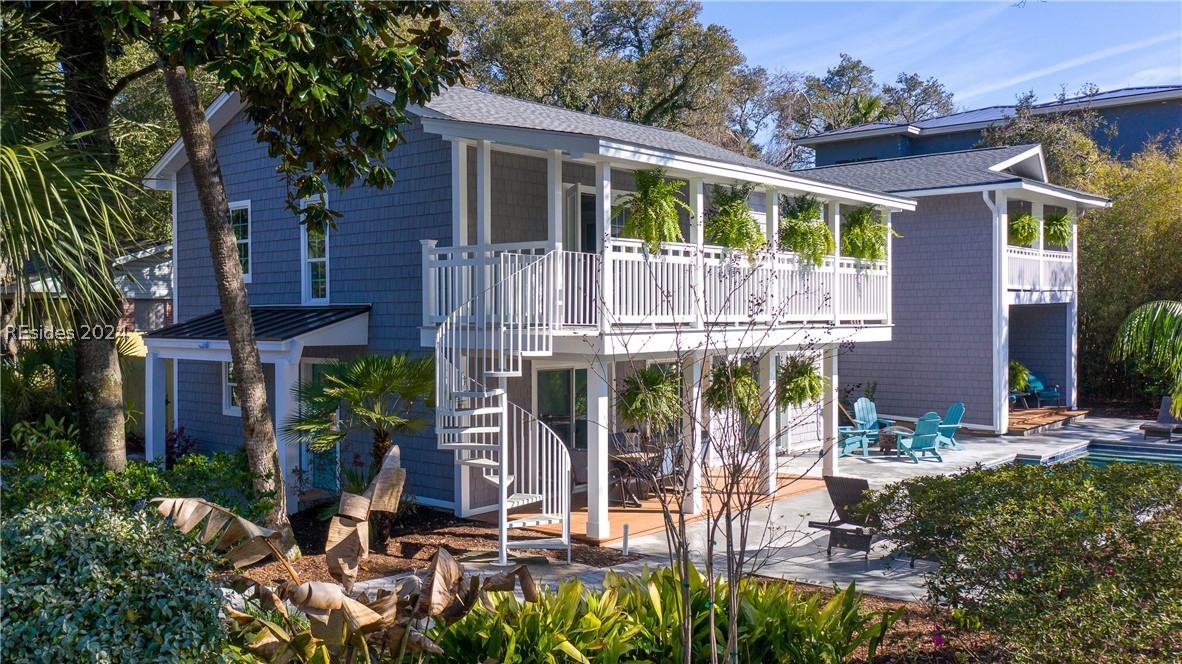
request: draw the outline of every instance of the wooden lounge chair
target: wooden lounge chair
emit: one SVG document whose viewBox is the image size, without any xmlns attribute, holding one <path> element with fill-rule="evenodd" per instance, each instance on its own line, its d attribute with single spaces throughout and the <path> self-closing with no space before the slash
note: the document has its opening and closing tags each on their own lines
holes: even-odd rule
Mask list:
<svg viewBox="0 0 1182 664">
<path fill-rule="evenodd" d="M 1147 439 L 1151 437 L 1165 437 L 1168 444 L 1176 433 L 1182 436 L 1182 419 L 1175 417 L 1171 414 L 1172 401 L 1170 397 L 1163 397 L 1156 421 L 1141 424 L 1140 428 L 1143 432 L 1143 438 Z"/>
<path fill-rule="evenodd" d="M 958 402 L 951 405 L 948 409 L 938 428 L 937 443 L 939 447 L 946 447 L 957 450 L 965 450 L 964 446 L 955 440 L 955 435 L 959 428 L 961 420 L 965 411 L 965 407 L 962 402 Z"/>
<path fill-rule="evenodd" d="M 857 429 L 868 431 L 866 435 L 868 443 L 877 444 L 879 429 L 894 425 L 895 421 L 881 418 L 878 416 L 875 403 L 865 397 L 861 397 L 854 404 L 855 415 L 852 419 Z"/>
<path fill-rule="evenodd" d="M 898 434 L 896 453 L 896 458 L 905 453 L 918 465 L 920 457 L 933 456 L 939 461 L 943 461 L 938 451 L 937 441 L 939 434 L 940 416 L 933 412 L 928 412 L 917 421 L 914 433 L 910 434 L 902 433 Z"/>
<path fill-rule="evenodd" d="M 1053 385 L 1048 388 L 1041 376 L 1031 371 L 1028 376 L 1028 387 L 1029 395 L 1035 398 L 1037 407 L 1041 407 L 1044 400 L 1054 399 L 1057 407 L 1061 405 L 1060 385 Z"/>
<path fill-rule="evenodd" d="M 864 492 L 870 488 L 867 479 L 835 476 L 825 476 L 824 481 L 834 507 L 829 522 L 809 521 L 809 527 L 828 531 L 827 557 L 831 558 L 833 547 L 845 548 L 863 552 L 868 563 L 870 548 L 877 537 L 876 529 L 867 525 L 863 520 L 854 515 L 853 508 L 864 500 Z"/>
</svg>

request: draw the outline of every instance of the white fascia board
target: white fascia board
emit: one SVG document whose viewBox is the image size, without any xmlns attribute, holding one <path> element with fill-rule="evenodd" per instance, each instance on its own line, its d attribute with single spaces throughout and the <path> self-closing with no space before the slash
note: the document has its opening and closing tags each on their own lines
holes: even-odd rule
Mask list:
<svg viewBox="0 0 1182 664">
<path fill-rule="evenodd" d="M 990 171 L 999 172 L 1003 171 L 1030 159 L 1037 157 L 1037 174 L 1035 178 L 1045 182 L 1048 178 L 1048 176 L 1044 154 L 1040 144 L 1011 158 L 998 163 L 989 168 Z"/>
<path fill-rule="evenodd" d="M 561 149 L 573 155 L 596 152 L 598 144 L 596 137 L 557 132 L 472 123 L 440 118 L 422 117 L 421 121 L 425 132 L 438 135 L 446 140 L 484 140 L 540 150 Z"/>
<path fill-rule="evenodd" d="M 213 340 L 156 338 L 146 335 L 143 339 L 148 353 L 155 353 L 164 358 L 204 361 L 231 361 L 228 340 Z M 263 363 L 273 363 L 279 361 L 288 361 L 294 352 L 303 349 L 299 342 L 292 340 L 285 341 L 260 341 L 256 343 Z"/>
<path fill-rule="evenodd" d="M 821 197 L 856 203 L 867 203 L 891 208 L 895 211 L 911 211 L 915 209 L 916 201 L 899 196 L 839 186 L 802 178 L 775 171 L 761 169 L 672 153 L 623 143 L 601 140 L 598 154 L 607 158 L 640 163 L 726 179 L 739 180 L 769 185 L 799 193 L 810 193 Z"/>
<path fill-rule="evenodd" d="M 1051 186 L 1042 186 L 1038 183 L 1025 181 L 1018 184 L 1020 189 L 1034 193 L 1044 197 L 1076 203 L 1084 207 L 1101 208 L 1111 207 L 1111 201 L 1103 197 L 1079 192 L 1068 191 Z"/>
<path fill-rule="evenodd" d="M 902 195 L 917 198 L 946 195 L 1007 190 L 1019 190 L 1032 192 L 1046 198 L 1053 199 L 1051 203 L 1066 201 L 1074 202 L 1086 207 L 1111 207 L 1111 202 L 1102 197 L 1064 191 L 1048 186 L 1040 186 L 1036 183 L 1015 180 L 1011 182 L 953 187 L 910 190 L 895 192 Z"/>
<path fill-rule="evenodd" d="M 112 261 L 112 266 L 117 266 L 140 259 L 152 256 L 166 250 L 171 250 L 171 244 L 165 243 L 146 248 L 117 258 Z"/>
<path fill-rule="evenodd" d="M 187 161 L 183 140 L 178 138 L 163 155 L 148 171 L 143 180 L 144 186 L 154 189 L 167 190 L 173 177 Z M 238 93 L 227 93 L 223 92 L 207 107 L 205 115 L 211 131 L 211 136 L 216 136 L 245 105 L 242 101 Z"/>
</svg>

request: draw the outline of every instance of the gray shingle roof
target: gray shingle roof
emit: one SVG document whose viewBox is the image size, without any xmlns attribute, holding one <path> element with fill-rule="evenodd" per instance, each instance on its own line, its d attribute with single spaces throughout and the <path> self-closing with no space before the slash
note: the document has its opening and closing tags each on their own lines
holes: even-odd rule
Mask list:
<svg viewBox="0 0 1182 664">
<path fill-rule="evenodd" d="M 370 305 L 349 305 L 343 306 L 250 306 L 257 341 L 284 341 L 370 311 Z M 182 323 L 172 325 L 150 333 L 149 338 L 160 338 L 211 340 L 224 340 L 228 338 L 222 311 L 218 310 Z"/>
<path fill-rule="evenodd" d="M 461 86 L 452 86 L 430 100 L 426 107 L 430 110 L 457 121 L 600 137 L 674 153 L 775 172 L 785 172 L 766 163 L 714 145 L 679 132 L 610 118 L 514 98 Z"/>
<path fill-rule="evenodd" d="M 1036 145 L 1022 145 L 971 150 L 878 160 L 872 160 L 793 171 L 797 176 L 838 185 L 856 185 L 891 193 L 906 191 L 971 186 L 1018 181 L 1023 179 L 1011 173 L 990 171 L 990 167 L 1029 150 Z"/>
</svg>

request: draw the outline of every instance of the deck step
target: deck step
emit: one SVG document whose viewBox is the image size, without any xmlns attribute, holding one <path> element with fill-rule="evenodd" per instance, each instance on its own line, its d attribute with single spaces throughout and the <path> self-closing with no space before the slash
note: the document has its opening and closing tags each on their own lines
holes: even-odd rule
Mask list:
<svg viewBox="0 0 1182 664">
<path fill-rule="evenodd" d="M 505 390 L 498 388 L 481 391 L 461 391 L 452 393 L 452 399 L 458 399 L 483 398 L 490 398 L 505 395 Z"/>
<path fill-rule="evenodd" d="M 482 458 L 471 458 L 467 459 L 461 459 L 458 461 L 459 465 L 474 467 L 485 468 L 499 469 L 500 464 L 497 460 Z"/>
<path fill-rule="evenodd" d="M 497 473 L 487 473 L 482 476 L 484 480 L 488 481 L 495 486 L 500 486 L 500 475 Z M 515 479 L 515 475 L 507 475 L 507 486 L 512 485 Z"/>
<path fill-rule="evenodd" d="M 506 504 L 509 509 L 522 506 L 541 501 L 544 497 L 540 494 L 524 493 L 515 493 L 508 496 Z"/>
<path fill-rule="evenodd" d="M 469 426 L 467 427 L 457 427 L 437 429 L 437 434 L 444 435 L 488 434 L 500 433 L 501 429 L 499 426 Z"/>
<path fill-rule="evenodd" d="M 480 415 L 499 414 L 504 410 L 499 406 L 488 406 L 486 407 L 459 409 L 438 409 L 436 413 L 446 416 L 460 417 Z"/>
<path fill-rule="evenodd" d="M 565 541 L 560 537 L 528 540 L 517 540 L 507 542 L 507 548 L 512 549 L 565 549 L 569 547 L 569 543 Z"/>
<path fill-rule="evenodd" d="M 555 515 L 543 514 L 513 519 L 507 522 L 507 528 L 515 528 L 535 526 L 554 524 L 562 522 L 562 517 Z"/>
<path fill-rule="evenodd" d="M 520 377 L 523 373 L 519 370 L 509 370 L 507 371 L 488 371 L 484 372 L 484 377 L 495 378 L 505 378 Z"/>
<path fill-rule="evenodd" d="M 500 452 L 500 447 L 499 443 L 481 443 L 460 441 L 456 442 L 441 443 L 437 445 L 437 449 L 456 451 L 475 451 Z"/>
</svg>

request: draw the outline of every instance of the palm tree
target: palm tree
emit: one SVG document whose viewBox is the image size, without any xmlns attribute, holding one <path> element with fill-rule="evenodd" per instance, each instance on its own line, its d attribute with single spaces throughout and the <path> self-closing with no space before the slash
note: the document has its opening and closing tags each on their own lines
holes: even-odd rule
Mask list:
<svg viewBox="0 0 1182 664">
<path fill-rule="evenodd" d="M 435 367 L 433 356 L 413 356 L 409 353 L 396 353 L 391 355 L 364 355 L 348 361 L 336 361 L 327 365 L 318 379 L 301 384 L 296 390 L 299 407 L 296 414 L 284 426 L 284 434 L 290 440 L 304 443 L 316 453 L 333 449 L 351 433 L 357 431 L 369 431 L 372 438 L 372 456 L 375 470 L 391 447 L 393 435 L 419 432 L 425 430 L 429 421 L 422 416 L 422 407 L 433 408 Z"/>
<path fill-rule="evenodd" d="M 1170 394 L 1172 401 L 1172 415 L 1182 416 L 1182 301 L 1160 300 L 1139 306 L 1128 316 L 1119 329 L 1112 355 L 1117 359 L 1135 358 L 1155 366 L 1164 367 L 1171 381 Z"/>
<path fill-rule="evenodd" d="M 117 315 L 118 293 L 110 276 L 109 257 L 118 254 L 119 238 L 130 235 L 130 210 L 123 188 L 135 186 L 109 172 L 85 146 L 93 132 L 66 133 L 62 71 L 34 40 L 15 28 L 21 39 L 6 33 L 3 61 L 0 65 L 0 84 L 4 91 L 4 103 L 0 109 L 0 217 L 5 278 L 14 294 L 13 308 L 17 310 L 32 281 L 55 285 L 69 297 L 44 297 L 48 319 L 56 327 L 73 328 L 73 321 L 107 320 Z M 126 464 L 123 412 L 117 356 L 112 341 L 85 342 L 77 339 L 79 379 L 77 410 L 85 423 L 83 445 L 108 468 L 121 470 Z M 11 324 L 18 312 L 8 311 L 4 321 Z"/>
</svg>

